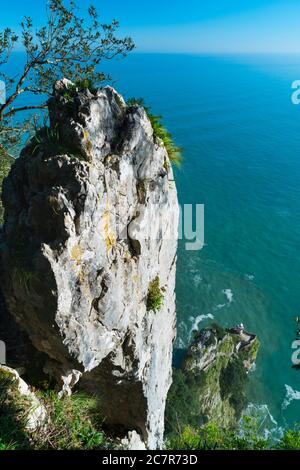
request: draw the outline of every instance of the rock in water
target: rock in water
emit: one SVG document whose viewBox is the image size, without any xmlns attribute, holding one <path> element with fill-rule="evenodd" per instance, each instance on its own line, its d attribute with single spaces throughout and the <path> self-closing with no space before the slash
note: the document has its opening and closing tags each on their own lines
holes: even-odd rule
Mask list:
<svg viewBox="0 0 300 470">
<path fill-rule="evenodd" d="M 139 106 L 127 107 L 122 97 L 112 87 L 106 87 L 93 94 L 87 90 L 78 91 L 67 79 L 55 84 L 53 97 L 49 100 L 50 128 L 42 130 L 23 150 L 4 183 L 3 198 L 5 217 L 1 246 L 1 286 L 9 310 L 23 330 L 27 332 L 34 346 L 48 356 L 47 370 L 60 380 L 64 391 L 68 393 L 77 381 L 99 396 L 105 423 L 125 435 L 130 431 L 137 431 L 149 449 L 161 447 L 163 438 L 165 400 L 171 381 L 172 344 L 175 334 L 175 279 L 178 219 L 179 213 L 176 189 L 167 152 L 162 143 L 154 136 L 151 124 L 144 109 Z M 158 302 L 148 302 L 154 282 Z"/>
<path fill-rule="evenodd" d="M 247 393 L 248 374 L 255 363 L 259 347 L 259 342 L 256 335 L 241 331 L 236 328 L 226 330 L 216 323 L 196 333 L 191 344 L 182 360 L 181 367 L 174 372 L 174 379 L 169 395 L 166 413 L 167 433 L 174 434 L 174 430 L 179 432 L 187 426 L 198 427 L 208 423 L 215 423 L 226 428 L 233 428 L 237 426 L 242 414 L 248 403 Z"/>
</svg>

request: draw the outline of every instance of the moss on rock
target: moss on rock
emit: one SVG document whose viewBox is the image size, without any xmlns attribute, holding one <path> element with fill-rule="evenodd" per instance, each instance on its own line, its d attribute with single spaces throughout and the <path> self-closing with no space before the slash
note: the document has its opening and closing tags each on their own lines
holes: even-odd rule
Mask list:
<svg viewBox="0 0 300 470">
<path fill-rule="evenodd" d="M 259 341 L 255 338 L 247 347 L 239 348 L 240 340 L 239 336 L 214 324 L 211 328 L 199 331 L 187 352 L 181 370 L 174 370 L 173 382 L 168 396 L 166 414 L 166 429 L 168 434 L 180 433 L 185 426 L 194 426 L 198 427 L 207 423 L 217 423 L 221 426 L 232 428 L 236 426 L 243 410 L 247 403 L 246 393 L 247 377 L 247 371 L 255 361 L 259 346 Z"/>
</svg>

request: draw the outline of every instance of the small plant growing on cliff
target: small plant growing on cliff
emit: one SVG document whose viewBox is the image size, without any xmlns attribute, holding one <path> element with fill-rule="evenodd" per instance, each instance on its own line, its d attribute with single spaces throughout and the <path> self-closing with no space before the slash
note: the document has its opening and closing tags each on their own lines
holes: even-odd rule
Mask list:
<svg viewBox="0 0 300 470">
<path fill-rule="evenodd" d="M 73 85 L 69 85 L 67 90 L 63 93 L 64 98 L 68 101 L 72 100 L 78 91 L 83 91 L 88 90 L 93 94 L 97 93 L 97 88 L 94 84 L 91 79 L 87 78 L 83 78 L 83 79 L 76 80 L 74 84 Z"/>
<path fill-rule="evenodd" d="M 76 158 L 80 160 L 85 160 L 84 155 L 80 154 L 77 149 L 74 149 L 66 145 L 60 135 L 59 129 L 57 127 L 53 128 L 51 127 L 45 126 L 36 130 L 35 136 L 31 139 L 30 144 L 32 148 L 32 154 L 37 155 L 40 151 L 49 156 L 61 155 L 66 154 L 73 158 Z"/>
<path fill-rule="evenodd" d="M 156 311 L 160 310 L 163 304 L 163 294 L 160 285 L 160 280 L 158 276 L 149 284 L 147 299 L 147 310 L 149 311 L 151 310 Z"/>
<path fill-rule="evenodd" d="M 134 106 L 142 106 L 145 110 L 150 121 L 153 129 L 154 137 L 157 141 L 163 143 L 167 151 L 170 160 L 175 166 L 179 167 L 182 162 L 182 149 L 175 145 L 173 138 L 170 132 L 164 126 L 161 121 L 163 117 L 156 115 L 152 114 L 151 109 L 145 105 L 144 100 L 141 98 L 137 99 L 133 98 L 127 99 L 127 104 L 129 107 Z"/>
<path fill-rule="evenodd" d="M 61 146 L 60 141 L 60 137 L 59 132 L 57 128 L 53 129 L 49 127 L 45 126 L 37 130 L 35 135 L 32 140 L 31 144 L 33 145 L 33 149 L 32 153 L 35 155 L 40 151 L 46 151 L 51 154 L 56 153 L 60 153 L 59 151 Z"/>
</svg>

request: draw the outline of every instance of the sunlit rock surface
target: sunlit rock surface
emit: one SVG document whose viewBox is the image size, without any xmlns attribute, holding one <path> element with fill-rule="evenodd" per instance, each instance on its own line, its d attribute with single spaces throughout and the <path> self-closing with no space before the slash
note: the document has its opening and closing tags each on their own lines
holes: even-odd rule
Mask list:
<svg viewBox="0 0 300 470">
<path fill-rule="evenodd" d="M 45 370 L 61 382 L 61 387 L 67 394 L 77 383 L 98 395 L 105 422 L 125 436 L 130 431 L 136 431 L 149 448 L 161 447 L 163 438 L 165 400 L 171 381 L 172 344 L 175 334 L 175 283 L 178 211 L 177 193 L 167 153 L 163 145 L 154 138 L 150 122 L 142 106 L 127 107 L 122 97 L 111 87 L 106 87 L 93 94 L 87 90 L 79 92 L 67 80 L 56 82 L 53 97 L 49 100 L 50 128 L 24 148 L 4 184 L 3 201 L 5 208 L 5 221 L 1 243 L 1 285 L 8 309 L 22 329 L 26 331 L 35 347 L 49 358 Z M 157 311 L 147 311 L 148 286 L 158 276 L 163 300 L 162 307 Z"/>
</svg>

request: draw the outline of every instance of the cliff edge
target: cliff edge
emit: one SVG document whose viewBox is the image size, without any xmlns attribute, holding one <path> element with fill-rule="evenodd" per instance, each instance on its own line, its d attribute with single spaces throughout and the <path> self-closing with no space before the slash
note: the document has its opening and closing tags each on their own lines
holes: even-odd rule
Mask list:
<svg viewBox="0 0 300 470">
<path fill-rule="evenodd" d="M 121 96 L 110 86 L 94 92 L 76 89 L 75 85 L 64 79 L 55 84 L 53 97 L 48 101 L 50 126 L 39 130 L 37 134 L 23 150 L 4 183 L 3 194 L 5 217 L 0 247 L 1 287 L 9 311 L 37 350 L 45 354 L 44 370 L 60 383 L 61 393 L 69 393 L 76 384 L 99 397 L 99 405 L 107 426 L 117 431 L 120 437 L 137 432 L 145 446 L 152 449 L 161 447 L 163 442 L 165 401 L 171 383 L 172 361 L 172 345 L 175 334 L 175 281 L 178 219 L 179 213 L 176 189 L 167 151 L 155 136 L 145 110 L 139 106 L 128 107 Z"/>
</svg>

